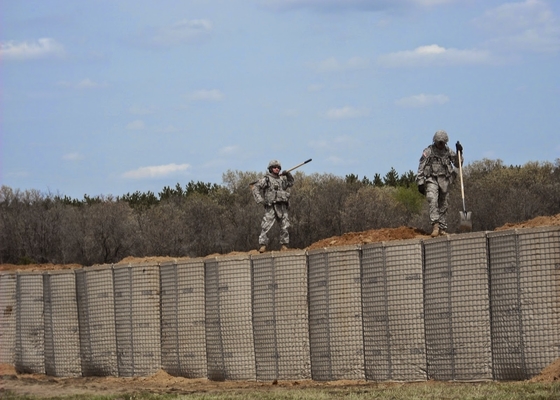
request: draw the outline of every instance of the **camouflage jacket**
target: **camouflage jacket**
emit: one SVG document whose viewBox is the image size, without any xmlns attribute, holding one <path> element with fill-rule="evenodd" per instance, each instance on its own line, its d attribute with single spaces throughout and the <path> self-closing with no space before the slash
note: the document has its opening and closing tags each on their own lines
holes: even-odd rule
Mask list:
<svg viewBox="0 0 560 400">
<path fill-rule="evenodd" d="M 285 175 L 275 175 L 267 171 L 267 174 L 253 185 L 252 190 L 255 201 L 259 204 L 270 205 L 278 203 L 288 203 L 289 201 L 290 194 L 288 190 L 293 184 L 294 180 L 291 174 Z"/>
<path fill-rule="evenodd" d="M 427 181 L 436 181 L 438 177 L 447 177 L 452 184 L 456 174 L 455 167 L 459 167 L 459 162 L 457 154 L 446 145 L 444 149 L 440 150 L 434 145 L 432 144 L 424 150 L 420 159 L 416 180 L 418 185 L 424 184 Z"/>
</svg>

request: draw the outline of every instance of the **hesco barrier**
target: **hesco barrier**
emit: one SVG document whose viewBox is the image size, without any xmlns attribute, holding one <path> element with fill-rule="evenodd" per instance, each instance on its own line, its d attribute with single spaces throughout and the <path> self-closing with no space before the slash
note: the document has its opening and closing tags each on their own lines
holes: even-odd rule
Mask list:
<svg viewBox="0 0 560 400">
<path fill-rule="evenodd" d="M 190 378 L 207 378 L 205 314 L 204 271 L 204 261 L 200 259 L 189 261 L 163 263 L 160 268 L 161 290 L 161 350 L 162 368 L 172 375 Z"/>
<path fill-rule="evenodd" d="M 417 240 L 408 240 L 364 245 L 362 249 L 362 303 L 365 370 L 367 380 L 378 381 L 396 380 L 401 381 L 422 381 L 427 379 L 424 325 L 424 311 L 422 261 L 422 243 Z"/>
<path fill-rule="evenodd" d="M 0 363 L 13 365 L 15 361 L 16 315 L 16 279 L 17 275 L 14 273 L 2 273 L 0 276 Z"/>
<path fill-rule="evenodd" d="M 560 230 L 556 228 L 537 228 L 488 233 L 488 247 L 490 264 L 492 337 L 494 374 L 497 380 L 515 380 L 526 379 L 539 373 L 546 364 L 558 357 L 560 346 Z"/>
<path fill-rule="evenodd" d="M 425 279 L 424 298 L 426 348 L 428 376 L 438 380 L 492 380 L 491 353 L 490 317 L 489 307 L 490 301 L 486 237 L 484 233 L 473 233 L 439 238 L 425 242 L 424 250 Z"/>
<path fill-rule="evenodd" d="M 395 241 L 304 251 L 273 252 L 250 256 L 242 254 L 157 264 L 107 265 L 60 271 L 0 273 L 0 362 L 14 364 L 19 373 L 44 373 L 55 376 L 146 376 L 161 369 L 173 375 L 218 380 L 318 380 L 421 381 L 429 379 L 457 381 L 504 380 L 527 380 L 560 357 L 560 226 L 452 235 L 432 239 Z"/>
<path fill-rule="evenodd" d="M 59 271 L 48 271 L 43 274 L 44 334 L 45 350 L 45 371 L 47 375 L 60 376 L 81 376 L 80 344 L 77 301 L 76 294 L 76 282 L 74 272 L 70 270 L 61 270 Z"/>
<path fill-rule="evenodd" d="M 307 254 L 303 251 L 291 251 L 289 252 L 257 255 L 252 258 L 253 294 L 253 325 L 255 349 L 256 375 L 257 380 L 294 380 L 311 378 L 311 367 L 308 325 L 307 270 Z"/>
</svg>

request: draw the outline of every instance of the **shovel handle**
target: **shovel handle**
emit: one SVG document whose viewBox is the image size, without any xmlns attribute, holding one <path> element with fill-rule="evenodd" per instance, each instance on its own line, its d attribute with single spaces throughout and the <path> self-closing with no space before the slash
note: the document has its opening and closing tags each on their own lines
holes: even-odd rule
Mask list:
<svg viewBox="0 0 560 400">
<path fill-rule="evenodd" d="M 459 168 L 460 181 L 461 189 L 461 194 L 463 206 L 463 211 L 466 215 L 467 214 L 465 204 L 464 186 L 463 182 L 462 167 L 462 153 L 463 152 L 459 151 L 457 153 Z M 457 144 L 460 144 L 459 140 L 458 142 L 457 140 Z"/>
</svg>

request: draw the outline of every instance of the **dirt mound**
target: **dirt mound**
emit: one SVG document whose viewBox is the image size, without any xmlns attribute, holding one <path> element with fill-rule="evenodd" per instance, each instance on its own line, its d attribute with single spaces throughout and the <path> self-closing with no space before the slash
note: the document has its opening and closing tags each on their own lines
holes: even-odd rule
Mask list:
<svg viewBox="0 0 560 400">
<path fill-rule="evenodd" d="M 560 225 L 560 214 L 552 216 L 540 216 L 530 220 L 523 222 L 515 224 L 508 223 L 500 227 L 495 229 L 495 231 L 499 231 L 503 230 L 523 228 L 532 228 L 544 226 L 556 226 Z"/>
<path fill-rule="evenodd" d="M 341 236 L 337 236 L 321 240 L 308 247 L 309 250 L 324 248 L 335 246 L 356 245 L 378 242 L 409 239 L 424 238 L 429 234 L 414 228 L 406 227 L 400 227 L 398 228 L 388 228 L 358 232 L 352 232 L 346 233 Z"/>
<path fill-rule="evenodd" d="M 540 374 L 534 377 L 529 381 L 534 382 L 552 382 L 560 380 L 560 357 L 544 369 L 542 370 Z"/>
</svg>

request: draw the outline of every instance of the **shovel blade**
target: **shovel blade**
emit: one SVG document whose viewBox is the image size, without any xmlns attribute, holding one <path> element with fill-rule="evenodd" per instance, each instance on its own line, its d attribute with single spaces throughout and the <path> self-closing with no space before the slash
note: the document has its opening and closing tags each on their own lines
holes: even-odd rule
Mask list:
<svg viewBox="0 0 560 400">
<path fill-rule="evenodd" d="M 466 212 L 460 211 L 460 223 L 459 230 L 462 232 L 468 232 L 472 231 L 472 214 L 470 211 Z"/>
</svg>

